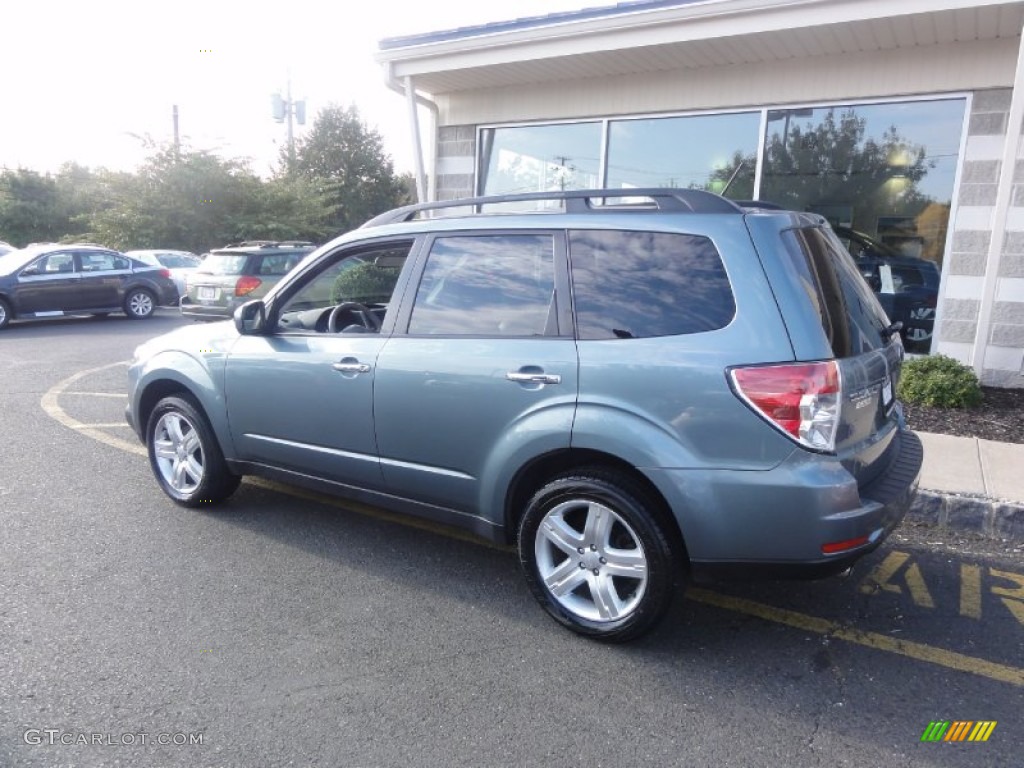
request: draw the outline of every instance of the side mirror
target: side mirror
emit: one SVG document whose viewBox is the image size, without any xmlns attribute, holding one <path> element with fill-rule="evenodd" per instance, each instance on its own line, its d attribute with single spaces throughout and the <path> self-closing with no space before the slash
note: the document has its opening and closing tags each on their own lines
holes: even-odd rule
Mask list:
<svg viewBox="0 0 1024 768">
<path fill-rule="evenodd" d="M 22 270 L 21 276 L 35 276 L 41 274 L 40 268 L 36 265 L 32 265 Z"/>
<path fill-rule="evenodd" d="M 260 300 L 253 300 L 243 304 L 236 309 L 233 315 L 233 320 L 238 333 L 242 335 L 258 335 L 263 331 L 266 324 L 266 311 L 264 303 Z"/>
</svg>

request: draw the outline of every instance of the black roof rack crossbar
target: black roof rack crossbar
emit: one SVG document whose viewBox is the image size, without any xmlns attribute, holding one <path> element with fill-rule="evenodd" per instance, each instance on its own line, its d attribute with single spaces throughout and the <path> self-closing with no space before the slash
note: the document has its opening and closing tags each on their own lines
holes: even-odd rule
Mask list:
<svg viewBox="0 0 1024 768">
<path fill-rule="evenodd" d="M 376 216 L 361 226 L 365 228 L 410 221 L 418 214 L 425 211 L 472 207 L 477 213 L 482 206 L 529 201 L 564 201 L 566 213 L 606 212 L 617 209 L 635 210 L 639 207 L 665 212 L 720 213 L 742 213 L 742 209 L 727 198 L 703 190 L 668 188 L 637 188 L 633 189 L 600 189 L 551 191 L 475 197 L 423 203 L 401 207 Z M 594 201 L 620 200 L 646 197 L 651 202 L 639 205 L 634 203 L 613 206 L 602 204 L 595 205 Z"/>
</svg>

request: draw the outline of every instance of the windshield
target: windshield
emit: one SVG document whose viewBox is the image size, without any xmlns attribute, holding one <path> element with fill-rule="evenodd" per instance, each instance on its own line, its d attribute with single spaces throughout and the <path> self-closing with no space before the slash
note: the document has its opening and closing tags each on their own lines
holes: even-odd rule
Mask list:
<svg viewBox="0 0 1024 768">
<path fill-rule="evenodd" d="M 9 275 L 21 268 L 38 255 L 38 251 L 25 249 L 11 251 L 0 256 L 0 275 Z"/>
</svg>

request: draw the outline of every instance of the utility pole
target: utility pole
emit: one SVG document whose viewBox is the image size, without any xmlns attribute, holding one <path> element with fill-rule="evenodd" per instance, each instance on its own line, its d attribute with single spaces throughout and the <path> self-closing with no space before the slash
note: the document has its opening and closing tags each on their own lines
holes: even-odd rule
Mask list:
<svg viewBox="0 0 1024 768">
<path fill-rule="evenodd" d="M 293 101 L 290 76 L 290 71 L 287 76 L 286 89 L 286 94 L 283 98 L 279 92 L 272 94 L 271 98 L 273 119 L 277 122 L 287 121 L 287 148 L 288 168 L 289 174 L 293 169 L 295 160 L 294 137 L 294 123 L 305 125 L 305 100 Z"/>
<path fill-rule="evenodd" d="M 176 158 L 180 153 L 179 121 L 179 116 L 178 105 L 174 104 L 172 108 L 173 132 L 173 144 Z"/>
</svg>

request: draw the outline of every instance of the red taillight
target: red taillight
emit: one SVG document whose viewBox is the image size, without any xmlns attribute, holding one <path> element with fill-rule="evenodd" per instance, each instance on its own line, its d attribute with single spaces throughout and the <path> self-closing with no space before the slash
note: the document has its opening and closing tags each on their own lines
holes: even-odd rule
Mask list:
<svg viewBox="0 0 1024 768">
<path fill-rule="evenodd" d="M 821 550 L 823 554 L 835 554 L 856 548 L 868 543 L 870 537 L 866 535 L 856 538 L 842 541 L 823 544 Z"/>
<path fill-rule="evenodd" d="M 165 268 L 160 270 L 160 275 L 165 278 L 167 279 L 171 279 L 172 277 L 171 272 L 167 269 Z"/>
<path fill-rule="evenodd" d="M 829 451 L 834 450 L 841 402 L 841 389 L 838 365 L 835 361 L 737 368 L 730 371 L 734 387 L 738 394 L 760 414 L 781 430 L 807 447 Z"/>
<path fill-rule="evenodd" d="M 235 288 L 235 296 L 239 297 L 247 295 L 260 286 L 262 281 L 258 277 L 252 276 L 243 276 L 238 279 Z"/>
</svg>

